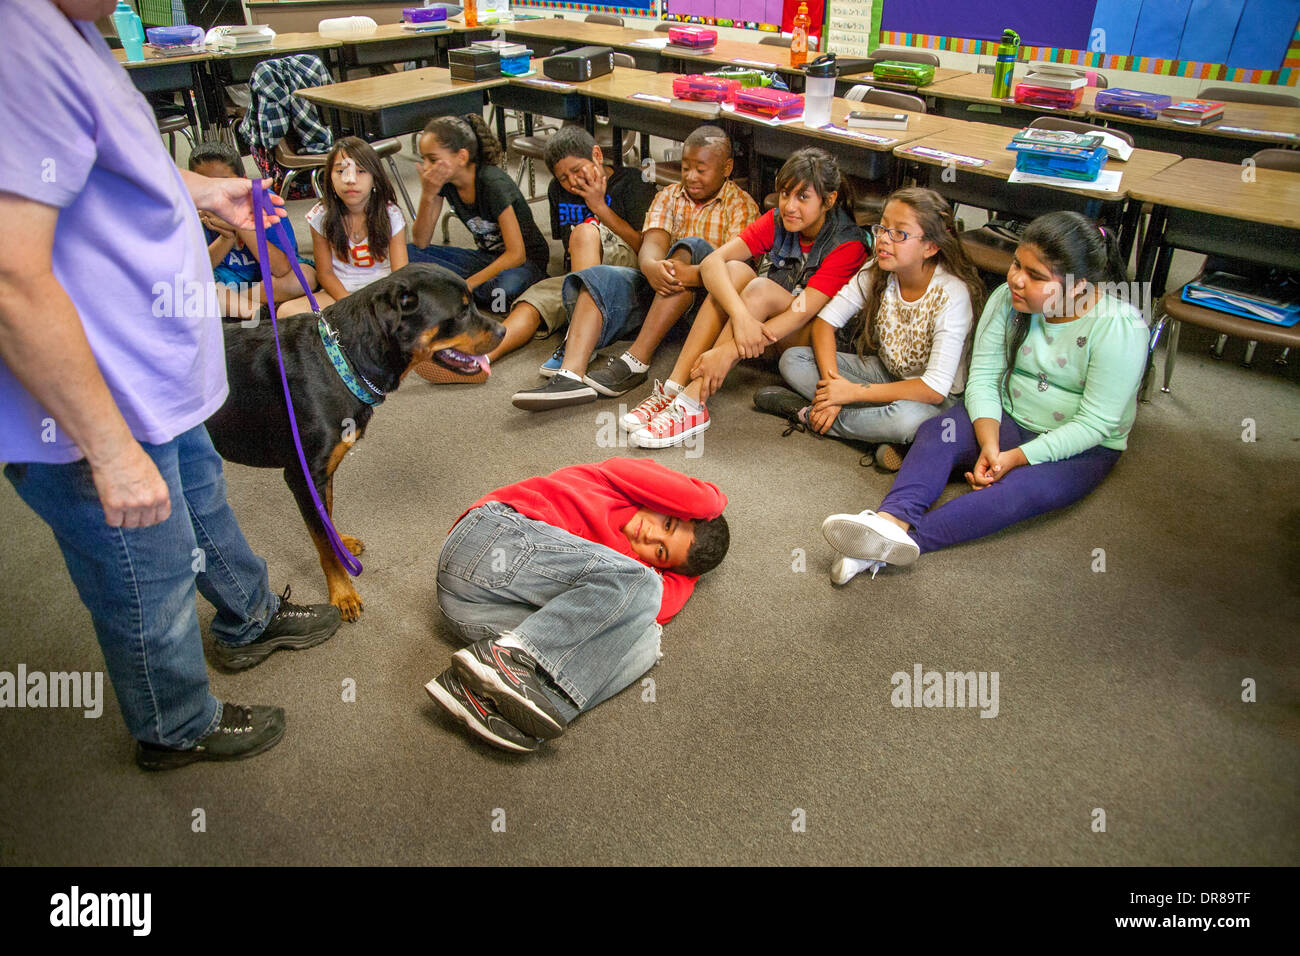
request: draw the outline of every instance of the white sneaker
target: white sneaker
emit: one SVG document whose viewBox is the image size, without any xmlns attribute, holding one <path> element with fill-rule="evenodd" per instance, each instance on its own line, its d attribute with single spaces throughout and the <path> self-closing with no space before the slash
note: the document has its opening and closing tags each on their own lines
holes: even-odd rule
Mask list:
<svg viewBox="0 0 1300 956">
<path fill-rule="evenodd" d="M 655 385 L 649 396 L 620 418 L 620 427 L 626 431 L 637 431 L 646 426 L 654 417 L 671 403 L 672 398 L 667 395 L 662 382 L 656 380 Z"/>
<path fill-rule="evenodd" d="M 691 437 L 707 429 L 711 423 L 707 407 L 701 406 L 697 412 L 689 411 L 680 399 L 672 401 L 642 428 L 629 435 L 630 443 L 639 447 L 657 449 L 683 444 Z"/>
<path fill-rule="evenodd" d="M 822 524 L 823 535 L 835 550 L 845 555 L 862 560 L 883 561 L 891 565 L 904 566 L 914 563 L 919 556 L 919 547 L 906 532 L 893 523 L 871 511 L 865 511 L 859 514 L 837 514 L 829 516 Z"/>
<path fill-rule="evenodd" d="M 830 571 L 831 582 L 836 585 L 843 585 L 862 572 L 870 570 L 873 580 L 878 571 L 887 564 L 883 561 L 870 561 L 839 555 L 832 564 Z"/>
</svg>

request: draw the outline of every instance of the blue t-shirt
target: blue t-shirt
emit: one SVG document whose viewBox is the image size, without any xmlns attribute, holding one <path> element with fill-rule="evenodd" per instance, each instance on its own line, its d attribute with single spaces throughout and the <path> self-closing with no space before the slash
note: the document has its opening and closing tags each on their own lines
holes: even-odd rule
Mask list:
<svg viewBox="0 0 1300 956">
<path fill-rule="evenodd" d="M 214 278 L 221 284 L 260 282 L 261 275 L 260 266 L 252 250 L 242 245 L 236 245 L 230 249 L 225 258 L 213 267 Z M 273 244 L 292 260 L 296 254 L 297 242 L 288 216 L 280 221 L 287 232 L 287 245 L 280 240 L 278 230 L 268 230 L 267 237 L 269 242 Z M 204 227 L 205 242 L 209 245 L 217 238 L 219 233 Z"/>
</svg>

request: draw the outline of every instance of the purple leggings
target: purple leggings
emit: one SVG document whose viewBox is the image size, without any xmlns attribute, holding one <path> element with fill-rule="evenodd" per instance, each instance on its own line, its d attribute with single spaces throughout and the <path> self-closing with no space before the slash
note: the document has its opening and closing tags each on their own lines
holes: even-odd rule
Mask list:
<svg viewBox="0 0 1300 956">
<path fill-rule="evenodd" d="M 910 523 L 909 533 L 924 553 L 988 535 L 1020 521 L 1064 507 L 1083 498 L 1105 478 L 1122 452 L 1099 445 L 1064 460 L 1017 467 L 990 486 L 968 492 L 930 511 L 954 472 L 961 474 L 973 468 L 980 451 L 966 407 L 959 404 L 922 424 L 891 489 L 878 509 Z M 1014 449 L 1038 435 L 1003 414 L 998 440 L 1003 451 Z M 953 441 L 942 441 L 945 428 L 953 434 Z"/>
</svg>

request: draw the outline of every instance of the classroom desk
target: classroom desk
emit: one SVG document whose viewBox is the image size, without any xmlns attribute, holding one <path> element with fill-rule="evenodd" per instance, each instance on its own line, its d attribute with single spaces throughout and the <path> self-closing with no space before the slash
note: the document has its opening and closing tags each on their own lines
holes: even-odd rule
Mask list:
<svg viewBox="0 0 1300 956">
<path fill-rule="evenodd" d="M 1138 146 L 1175 152 L 1187 157 L 1237 163 L 1262 148 L 1300 146 L 1300 108 L 1228 102 L 1221 120 L 1210 126 L 1192 127 L 1163 119 L 1147 120 L 1121 116 L 1092 109 L 1088 119 L 1129 132 Z"/>
<path fill-rule="evenodd" d="M 337 114 L 345 114 L 356 119 L 358 135 L 367 140 L 394 136 L 419 130 L 434 116 L 482 111 L 486 90 L 508 83 L 507 76 L 471 82 L 452 80 L 447 69 L 430 67 L 295 91 L 295 95 Z M 344 128 L 337 116 L 332 116 L 330 124 L 337 134 Z"/>
<path fill-rule="evenodd" d="M 351 69 L 376 65 L 385 65 L 415 61 L 422 66 L 446 66 L 446 48 L 463 42 L 460 35 L 466 29 L 458 24 L 449 24 L 449 29 L 426 33 L 414 33 L 403 29 L 402 23 L 381 24 L 372 35 L 342 40 L 340 78 L 345 78 Z"/>
<path fill-rule="evenodd" d="M 967 73 L 939 80 L 936 70 L 936 80 L 918 92 L 933 103 L 936 112 L 948 117 L 1017 128 L 1023 128 L 1041 115 L 1054 115 L 1086 121 L 1093 106 L 1097 90 L 1093 87 L 1085 87 L 1083 99 L 1079 107 L 1072 109 L 1057 109 L 1016 104 L 1012 98 L 996 98 L 991 95 L 993 76 L 989 74 Z"/>
<path fill-rule="evenodd" d="M 571 49 L 587 45 L 609 46 L 617 51 L 632 54 L 639 69 L 657 71 L 661 66 L 661 52 L 657 49 L 638 44 L 634 41 L 645 39 L 666 39 L 666 34 L 645 30 L 611 25 L 550 18 L 502 24 L 490 29 L 502 29 L 507 40 L 524 43 L 534 51 L 534 61 L 544 58 L 560 47 Z"/>
<path fill-rule="evenodd" d="M 663 53 L 663 69 L 686 74 L 706 72 L 720 67 L 732 65 L 755 68 L 780 74 L 795 92 L 804 90 L 805 73 L 803 67 L 791 67 L 789 49 L 773 45 L 767 45 L 741 40 L 719 39 L 711 53 L 703 54 L 690 54 L 678 52 Z M 863 58 L 854 69 L 858 71 L 869 70 L 868 62 Z M 821 54 L 810 50 L 808 56 L 809 63 Z"/>
<path fill-rule="evenodd" d="M 1300 173 L 1256 168 L 1251 182 L 1245 179 L 1242 165 L 1194 158 L 1183 160 L 1133 185 L 1128 193 L 1134 202 L 1151 202 L 1155 207 L 1138 264 L 1138 280 L 1151 278 L 1153 301 L 1164 293 L 1173 249 L 1241 258 L 1288 269 L 1300 269 Z"/>
<path fill-rule="evenodd" d="M 1012 135 L 1006 127 L 969 122 L 894 148 L 895 155 L 920 167 L 922 181 L 952 201 L 1007 213 L 1023 220 L 1057 209 L 1073 209 L 1097 218 L 1104 216 L 1120 230 L 1121 251 L 1131 251 L 1137 224 L 1136 205 L 1125 208 L 1132 190 L 1181 160 L 1174 154 L 1136 148 L 1127 162 L 1110 159 L 1103 169 L 1123 171 L 1117 193 L 1102 193 L 1063 186 L 1044 187 L 1027 184 L 1010 184 L 1006 181 L 1015 168 L 1015 152 L 1006 149 Z M 942 158 L 911 153 L 917 146 L 987 160 L 986 166 L 957 165 L 953 176 L 940 175 L 940 170 L 948 171 Z"/>
<path fill-rule="evenodd" d="M 836 94 L 843 97 L 854 85 L 865 84 L 882 90 L 906 93 L 924 98 L 928 96 L 931 89 L 936 85 L 958 77 L 969 75 L 967 71 L 953 68 L 937 67 L 931 83 L 919 88 L 906 85 L 897 85 L 875 80 L 868 69 L 860 74 L 843 74 L 836 80 Z"/>
</svg>

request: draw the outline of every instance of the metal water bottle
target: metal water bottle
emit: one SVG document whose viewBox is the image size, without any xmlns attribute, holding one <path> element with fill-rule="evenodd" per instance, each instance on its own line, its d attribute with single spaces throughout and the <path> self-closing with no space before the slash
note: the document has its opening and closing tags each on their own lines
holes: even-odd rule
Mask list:
<svg viewBox="0 0 1300 956">
<path fill-rule="evenodd" d="M 1012 81 L 1020 43 L 1020 38 L 1014 30 L 1004 29 L 999 46 L 994 69 L 991 95 L 996 98 L 1010 98 L 1012 94 Z"/>
</svg>

